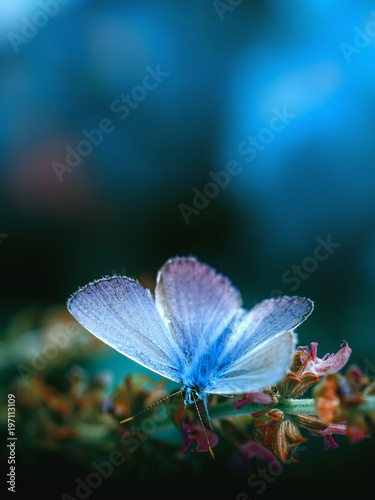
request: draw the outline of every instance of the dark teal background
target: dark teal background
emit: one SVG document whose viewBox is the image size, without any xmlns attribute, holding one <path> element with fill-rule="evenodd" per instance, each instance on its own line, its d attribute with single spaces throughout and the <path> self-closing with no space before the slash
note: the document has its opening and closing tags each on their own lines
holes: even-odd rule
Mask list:
<svg viewBox="0 0 375 500">
<path fill-rule="evenodd" d="M 31 304 L 40 307 L 63 303 L 78 286 L 112 272 L 152 279 L 165 260 L 171 256 L 193 254 L 229 276 L 242 293 L 246 307 L 277 293 L 296 294 L 315 299 L 316 311 L 298 333 L 301 346 L 318 340 L 320 355 L 337 350 L 344 339 L 353 349 L 352 360 L 363 369 L 375 363 L 374 310 L 375 288 L 375 11 L 371 1 L 249 1 L 126 1 L 72 0 L 58 5 L 56 14 L 32 35 L 20 41 L 26 23 L 36 19 L 46 1 L 2 0 L 0 8 L 1 108 L 0 141 L 0 238 L 1 327 L 5 331 L 14 315 Z M 353 493 L 368 480 L 373 441 L 348 446 L 343 439 L 340 450 L 324 452 L 310 440 L 311 451 L 303 452 L 300 465 L 289 468 L 259 498 L 267 498 L 288 487 L 288 495 L 306 495 L 319 489 L 319 498 L 328 498 L 329 487 Z M 110 119 L 113 130 L 82 161 L 59 179 L 52 166 L 55 161 L 66 165 L 66 146 L 75 148 L 85 137 L 82 131 L 96 130 L 103 119 Z M 257 499 L 243 477 L 233 477 L 221 462 L 219 475 L 213 463 L 201 476 L 208 495 L 228 489 L 225 498 L 234 498 L 242 490 Z M 137 366 L 108 351 L 109 366 L 101 359 L 91 369 L 111 368 L 117 381 L 128 371 L 139 371 Z M 158 69 L 168 75 L 145 96 L 134 88 L 142 84 L 149 68 Z M 143 98 L 124 117 L 114 102 L 132 91 Z M 219 188 L 206 186 L 234 160 L 240 170 Z M 268 132 L 275 110 L 293 115 L 281 131 Z M 330 238 L 337 246 L 325 260 L 316 261 L 318 242 Z M 180 477 L 175 496 L 188 489 L 196 497 L 203 489 Z M 122 492 L 112 485 L 114 498 L 130 497 L 128 478 Z M 247 137 L 264 137 L 257 149 L 248 152 Z M 195 196 L 206 191 L 211 196 L 198 207 L 192 204 Z M 188 224 L 181 213 L 181 203 L 194 208 Z M 56 475 L 54 498 L 58 498 L 62 487 Z M 63 474 L 74 478 L 74 469 Z"/>
</svg>

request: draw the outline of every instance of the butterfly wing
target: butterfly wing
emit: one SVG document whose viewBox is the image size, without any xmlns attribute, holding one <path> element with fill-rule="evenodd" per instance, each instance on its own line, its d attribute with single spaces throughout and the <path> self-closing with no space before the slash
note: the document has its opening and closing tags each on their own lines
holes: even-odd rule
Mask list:
<svg viewBox="0 0 375 500">
<path fill-rule="evenodd" d="M 199 382 L 206 387 L 205 392 L 228 394 L 259 389 L 278 382 L 286 372 L 295 346 L 295 336 L 291 331 L 306 319 L 314 308 L 311 300 L 294 297 L 284 297 L 264 301 L 249 312 L 241 308 L 241 297 L 230 281 L 209 266 L 189 257 L 170 259 L 158 274 L 155 303 L 149 291 L 144 289 L 138 282 L 125 277 L 102 278 L 79 290 L 68 300 L 68 309 L 81 324 L 101 340 L 125 355 L 152 370 L 172 380 L 193 385 Z"/>
<path fill-rule="evenodd" d="M 228 364 L 228 370 L 219 378 L 210 385 L 205 392 L 223 394 L 232 394 L 250 392 L 261 390 L 268 386 L 272 386 L 281 381 L 288 369 L 296 346 L 296 335 L 292 332 L 287 332 L 280 335 L 273 340 L 264 345 L 256 351 L 248 353 L 248 356 L 244 356 L 232 364 Z"/>
<path fill-rule="evenodd" d="M 249 392 L 273 385 L 281 380 L 289 367 L 296 343 L 296 336 L 292 331 L 310 315 L 313 309 L 313 302 L 308 299 L 284 296 L 276 299 L 265 300 L 248 312 L 241 311 L 236 316 L 229 327 L 218 340 L 214 350 L 219 353 L 216 359 L 217 367 L 217 377 L 212 377 L 210 383 L 205 392 L 228 394 Z"/>
<path fill-rule="evenodd" d="M 176 342 L 189 361 L 196 354 L 197 350 L 209 350 L 215 340 L 224 330 L 238 311 L 241 305 L 241 296 L 237 290 L 226 277 L 220 274 L 206 264 L 202 263 L 191 257 L 177 257 L 166 262 L 159 272 L 155 294 L 155 300 L 159 312 L 168 326 Z"/>
<path fill-rule="evenodd" d="M 68 301 L 67 305 L 70 312 L 85 328 L 98 338 L 124 355 L 159 374 L 177 382 L 181 382 L 180 371 L 180 356 L 179 349 L 157 310 L 153 299 L 149 291 L 143 288 L 137 281 L 124 277 L 115 276 L 97 280 L 78 290 Z"/>
</svg>

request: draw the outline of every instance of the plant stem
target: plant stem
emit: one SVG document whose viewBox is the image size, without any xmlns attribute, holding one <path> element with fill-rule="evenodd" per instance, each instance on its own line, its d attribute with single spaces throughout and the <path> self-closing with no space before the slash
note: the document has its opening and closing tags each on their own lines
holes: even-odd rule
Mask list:
<svg viewBox="0 0 375 500">
<path fill-rule="evenodd" d="M 375 412 L 375 395 L 371 395 L 366 397 L 364 402 L 356 407 L 354 411 L 356 412 L 354 413 L 366 414 L 371 412 Z"/>
<path fill-rule="evenodd" d="M 280 401 L 276 404 L 267 406 L 257 403 L 245 403 L 240 409 L 236 410 L 232 401 L 220 404 L 209 408 L 209 412 L 212 420 L 219 420 L 227 418 L 233 418 L 243 416 L 249 416 L 256 412 L 268 409 L 279 409 L 290 415 L 311 415 L 316 416 L 315 400 L 311 398 L 312 399 L 287 399 Z M 375 396 L 367 396 L 364 402 L 357 407 L 355 411 L 364 414 L 375 411 Z M 158 418 L 157 431 L 165 430 L 173 426 L 171 420 L 166 415 L 165 419 L 159 420 Z"/>
<path fill-rule="evenodd" d="M 267 409 L 276 408 L 281 410 L 286 413 L 295 415 L 297 414 L 316 415 L 315 403 L 314 399 L 286 399 L 273 406 L 266 406 L 256 403 L 247 403 L 237 410 L 234 407 L 232 402 L 228 403 L 224 403 L 210 409 L 210 415 L 212 419 L 219 419 L 249 415 L 253 413 Z"/>
</svg>

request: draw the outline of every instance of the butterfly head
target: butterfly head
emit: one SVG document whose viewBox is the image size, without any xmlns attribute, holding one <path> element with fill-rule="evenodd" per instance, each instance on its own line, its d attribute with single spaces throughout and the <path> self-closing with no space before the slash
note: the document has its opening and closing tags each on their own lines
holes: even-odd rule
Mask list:
<svg viewBox="0 0 375 500">
<path fill-rule="evenodd" d="M 200 390 L 198 386 L 185 386 L 182 390 L 184 399 L 184 403 L 185 407 L 197 402 L 200 398 L 201 400 Z"/>
</svg>

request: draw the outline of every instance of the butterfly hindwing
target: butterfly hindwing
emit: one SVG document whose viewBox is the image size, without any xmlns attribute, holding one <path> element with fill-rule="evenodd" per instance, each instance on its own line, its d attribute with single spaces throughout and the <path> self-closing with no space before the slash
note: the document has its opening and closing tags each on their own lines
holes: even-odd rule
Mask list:
<svg viewBox="0 0 375 500">
<path fill-rule="evenodd" d="M 261 390 L 268 386 L 272 386 L 280 381 L 286 373 L 291 361 L 294 351 L 296 343 L 296 335 L 292 332 L 285 332 L 262 346 L 255 352 L 242 357 L 236 363 L 228 364 L 227 369 L 223 374 L 209 385 L 207 392 L 222 394 L 232 394 L 249 392 Z"/>
<path fill-rule="evenodd" d="M 296 343 L 296 336 L 292 331 L 310 315 L 313 309 L 313 302 L 308 299 L 286 296 L 275 299 L 265 300 L 246 313 L 242 311 L 232 322 L 228 329 L 223 335 L 225 339 L 216 360 L 218 368 L 217 372 L 218 376 L 210 382 L 207 392 L 228 394 L 233 392 L 235 387 L 238 393 L 247 392 L 277 383 L 287 371 Z"/>
</svg>

